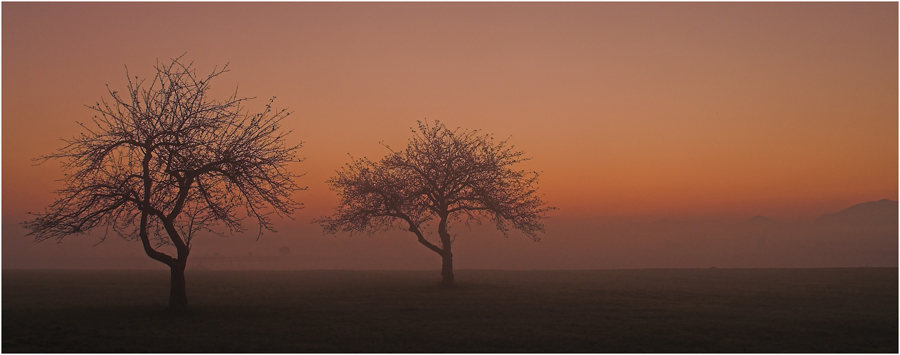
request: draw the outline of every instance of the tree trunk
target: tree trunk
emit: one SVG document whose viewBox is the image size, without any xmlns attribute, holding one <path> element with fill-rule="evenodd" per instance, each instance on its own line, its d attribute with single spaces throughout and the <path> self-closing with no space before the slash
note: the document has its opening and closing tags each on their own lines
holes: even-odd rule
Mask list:
<svg viewBox="0 0 900 355">
<path fill-rule="evenodd" d="M 441 219 L 438 226 L 438 232 L 441 239 L 442 247 L 440 254 L 442 257 L 442 280 L 441 285 L 445 287 L 452 287 L 454 283 L 451 246 L 452 244 L 451 237 L 447 230 L 447 219 L 448 215 L 445 211 L 444 213 L 439 213 Z"/>
<path fill-rule="evenodd" d="M 184 273 L 186 264 L 186 260 L 177 260 L 171 267 L 171 279 L 170 298 L 168 307 L 169 311 L 182 312 L 187 309 L 188 303 L 186 295 L 186 285 Z"/>
<path fill-rule="evenodd" d="M 442 279 L 441 286 L 448 287 L 452 287 L 454 284 L 454 280 L 452 258 L 452 254 L 450 251 L 449 244 L 445 246 L 445 250 L 442 254 Z"/>
</svg>

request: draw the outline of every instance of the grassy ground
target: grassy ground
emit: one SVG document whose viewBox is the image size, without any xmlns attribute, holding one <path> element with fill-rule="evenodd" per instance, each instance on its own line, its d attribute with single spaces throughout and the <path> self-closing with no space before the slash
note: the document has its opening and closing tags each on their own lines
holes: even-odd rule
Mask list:
<svg viewBox="0 0 900 355">
<path fill-rule="evenodd" d="M 187 274 L 191 312 L 182 316 L 162 312 L 168 297 L 168 272 L 154 271 L 2 271 L 2 352 L 893 352 L 898 352 L 898 268 L 862 268 L 858 269 L 706 269 L 570 271 L 457 271 L 457 289 L 438 288 L 439 272 L 375 271 L 191 271 Z"/>
</svg>

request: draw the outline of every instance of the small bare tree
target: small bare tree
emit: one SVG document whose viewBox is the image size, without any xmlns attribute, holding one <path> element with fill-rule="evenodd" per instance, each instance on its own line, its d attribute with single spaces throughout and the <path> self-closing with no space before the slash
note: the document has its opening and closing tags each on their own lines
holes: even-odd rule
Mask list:
<svg viewBox="0 0 900 355">
<path fill-rule="evenodd" d="M 290 112 L 273 109 L 271 100 L 260 113 L 250 114 L 242 105 L 248 98 L 238 98 L 236 92 L 221 102 L 208 97 L 211 80 L 228 71 L 227 66 L 213 70 L 208 76 L 198 76 L 191 63 L 182 64 L 181 56 L 165 64 L 157 63 L 155 76 L 149 81 L 128 76 L 127 92 L 123 93 L 107 88 L 110 97 L 88 107 L 98 113 L 90 125 L 80 124 L 87 131 L 67 141 L 67 145 L 54 154 L 38 158 L 42 162 L 53 159 L 61 160 L 66 173 L 58 199 L 34 219 L 24 224 L 36 241 L 52 239 L 60 241 L 66 236 L 81 234 L 102 226 L 106 227 L 103 239 L 112 231 L 127 239 L 139 240 L 148 256 L 169 266 L 171 270 L 171 288 L 169 308 L 176 311 L 186 309 L 187 303 L 184 272 L 193 237 L 202 231 L 217 233 L 245 231 L 241 221 L 249 217 L 258 221 L 260 234 L 265 230 L 273 230 L 272 214 L 286 216 L 303 206 L 292 199 L 292 193 L 302 189 L 293 182 L 297 176 L 286 170 L 286 164 L 301 161 L 295 156 L 300 145 L 288 145 L 279 125 Z M 159 249 L 165 245 L 174 245 L 175 255 L 169 255 Z"/>
<path fill-rule="evenodd" d="M 542 220 L 553 207 L 547 207 L 537 193 L 538 172 L 511 169 L 514 164 L 528 160 L 505 141 L 495 142 L 490 134 L 481 135 L 476 131 L 450 130 L 438 121 L 432 126 L 420 121 L 405 151 L 392 151 L 377 163 L 364 158 L 349 163 L 328 182 L 341 198 L 341 203 L 334 214 L 317 220 L 327 233 L 367 231 L 371 233 L 396 228 L 410 230 L 419 242 L 442 257 L 442 285 L 452 286 L 454 281 L 451 245 L 455 238 L 450 232 L 451 224 L 461 221 L 481 223 L 481 218 L 488 218 L 505 236 L 510 227 L 517 229 L 535 241 L 540 240 L 536 233 L 543 232 Z M 437 231 L 439 241 L 431 242 L 422 231 L 426 223 L 434 219 L 438 221 Z"/>
</svg>

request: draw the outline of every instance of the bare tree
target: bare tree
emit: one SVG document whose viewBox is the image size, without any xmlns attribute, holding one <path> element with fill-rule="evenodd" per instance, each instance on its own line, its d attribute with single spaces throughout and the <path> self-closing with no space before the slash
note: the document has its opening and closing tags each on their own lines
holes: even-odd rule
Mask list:
<svg viewBox="0 0 900 355">
<path fill-rule="evenodd" d="M 271 215 L 287 216 L 302 205 L 292 199 L 292 193 L 302 189 L 293 182 L 297 176 L 286 169 L 286 164 L 301 161 L 295 155 L 301 144 L 288 145 L 284 139 L 288 132 L 280 131 L 280 122 L 289 115 L 289 111 L 273 109 L 271 100 L 260 113 L 250 114 L 243 104 L 251 98 L 238 98 L 236 92 L 221 102 L 208 97 L 211 80 L 228 71 L 227 66 L 200 77 L 190 63 L 181 62 L 183 55 L 164 64 L 157 63 L 155 75 L 149 80 L 128 76 L 127 91 L 123 93 L 107 88 L 110 97 L 88 107 L 98 113 L 91 124 L 80 124 L 86 131 L 71 139 L 56 153 L 37 159 L 42 162 L 53 159 L 61 160 L 66 173 L 58 199 L 34 219 L 23 223 L 37 242 L 52 239 L 60 241 L 66 236 L 81 234 L 105 225 L 104 240 L 111 231 L 129 240 L 139 240 L 148 256 L 169 266 L 171 270 L 170 310 L 184 310 L 187 306 L 184 272 L 192 240 L 199 232 L 245 232 L 242 221 L 249 217 L 258 222 L 260 235 L 264 229 L 274 231 Z M 160 250 L 165 245 L 174 246 L 175 256 Z"/>
<path fill-rule="evenodd" d="M 481 218 L 487 218 L 505 235 L 511 226 L 536 241 L 540 240 L 536 233 L 544 231 L 541 221 L 553 207 L 547 207 L 537 193 L 538 172 L 515 170 L 511 166 L 529 159 L 505 141 L 495 142 L 490 134 L 480 135 L 478 131 L 450 130 L 438 121 L 432 126 L 420 121 L 405 151 L 392 151 L 377 163 L 364 158 L 352 161 L 327 182 L 341 196 L 341 202 L 334 214 L 317 220 L 327 233 L 366 231 L 370 233 L 396 228 L 410 230 L 419 242 L 442 257 L 442 285 L 452 286 L 454 281 L 451 245 L 456 237 L 449 230 L 454 222 L 481 223 Z M 438 241 L 431 242 L 422 231 L 425 225 L 436 218 Z"/>
</svg>

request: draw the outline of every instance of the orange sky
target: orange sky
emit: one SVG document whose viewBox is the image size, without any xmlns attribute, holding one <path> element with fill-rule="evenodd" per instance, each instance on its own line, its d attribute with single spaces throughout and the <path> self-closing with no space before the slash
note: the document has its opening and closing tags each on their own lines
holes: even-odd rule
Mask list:
<svg viewBox="0 0 900 355">
<path fill-rule="evenodd" d="M 164 60 L 185 52 L 203 72 L 230 61 L 231 72 L 214 84 L 224 94 L 239 84 L 242 95 L 279 98 L 275 104 L 293 109 L 289 125 L 307 160 L 296 166 L 309 190 L 297 195 L 306 206 L 286 228 L 308 229 L 309 219 L 328 213 L 338 200 L 323 182 L 353 156 L 378 158 L 386 152 L 379 142 L 402 147 L 417 119 L 425 118 L 506 137 L 534 158 L 526 167 L 544 172 L 540 186 L 550 204 L 560 208 L 552 217 L 561 221 L 647 216 L 684 218 L 768 216 L 785 219 L 809 218 L 871 200 L 898 198 L 898 9 L 896 3 L 594 3 L 544 4 L 206 3 L 184 4 L 162 3 L 2 3 L 2 215 L 5 258 L 10 251 L 7 241 L 30 211 L 39 211 L 52 201 L 59 164 L 32 165 L 31 159 L 61 147 L 60 138 L 73 136 L 92 113 L 83 106 L 102 98 L 107 84 L 116 89 L 125 86 L 125 64 L 133 74 L 147 76 L 157 58 Z"/>
</svg>

